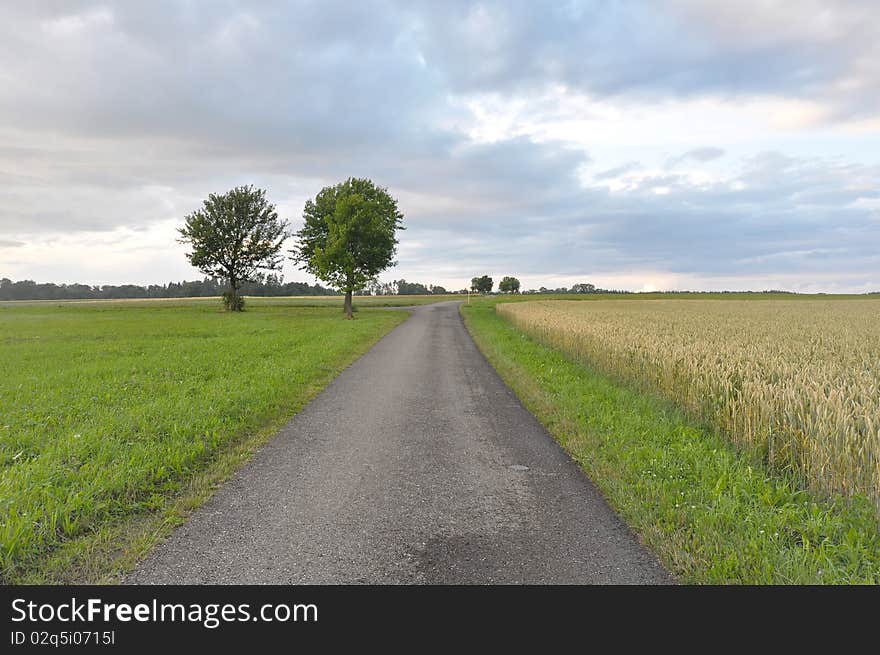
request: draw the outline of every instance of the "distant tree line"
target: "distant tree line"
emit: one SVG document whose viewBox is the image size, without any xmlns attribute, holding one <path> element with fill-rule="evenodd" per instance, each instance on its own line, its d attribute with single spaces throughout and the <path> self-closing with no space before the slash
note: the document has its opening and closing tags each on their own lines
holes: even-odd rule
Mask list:
<svg viewBox="0 0 880 655">
<path fill-rule="evenodd" d="M 438 295 L 450 293 L 445 288 L 439 285 L 427 285 L 415 282 L 409 282 L 403 279 L 387 282 L 381 282 L 377 280 L 372 281 L 357 295 L 373 295 L 377 296 L 394 295 Z"/>
<path fill-rule="evenodd" d="M 202 280 L 171 282 L 166 284 L 136 285 L 102 285 L 39 283 L 31 280 L 13 281 L 7 278 L 0 279 L 0 301 L 23 300 L 62 300 L 91 299 L 95 300 L 205 297 L 220 297 L 228 288 L 228 282 L 222 278 L 206 277 Z M 254 281 L 242 282 L 239 291 L 243 296 L 262 296 L 266 297 L 342 295 L 340 291 L 317 284 L 312 285 L 305 282 L 285 282 L 282 275 L 256 273 Z M 410 282 L 402 279 L 389 282 L 373 282 L 357 295 L 434 295 L 450 293 L 443 286 Z"/>
<path fill-rule="evenodd" d="M 601 288 L 589 283 L 578 283 L 569 288 L 563 287 L 552 289 L 544 287 L 543 286 L 536 290 L 532 289 L 521 292 L 524 294 L 630 294 L 634 292 L 628 290 L 608 289 Z"/>
<path fill-rule="evenodd" d="M 550 289 L 543 286 L 536 290 L 532 289 L 520 291 L 521 283 L 515 276 L 504 276 L 498 286 L 498 292 L 509 294 L 566 294 L 627 294 L 633 292 L 624 290 L 611 290 L 599 288 L 590 283 L 578 283 L 569 288 L 565 287 Z M 494 285 L 493 278 L 487 275 L 472 278 L 470 292 L 487 294 L 491 293 Z"/>
<path fill-rule="evenodd" d="M 229 285 L 225 279 L 207 277 L 201 280 L 145 285 L 102 285 L 39 283 L 29 280 L 13 281 L 7 278 L 0 279 L 0 301 L 17 300 L 129 299 L 152 298 L 214 297 L 222 295 Z M 311 285 L 304 282 L 284 282 L 282 276 L 272 274 L 264 275 L 257 274 L 253 282 L 244 282 L 240 290 L 243 295 L 260 296 L 292 296 L 339 295 L 338 291 L 317 284 Z"/>
<path fill-rule="evenodd" d="M 13 281 L 7 278 L 0 278 L 0 301 L 24 300 L 129 299 L 207 297 L 220 297 L 228 287 L 228 282 L 222 278 L 207 277 L 198 280 L 146 285 L 102 285 L 39 283 L 31 280 Z M 257 273 L 252 281 L 241 283 L 240 293 L 245 296 L 308 296 L 341 295 L 340 291 L 317 284 L 302 282 L 285 282 L 282 275 Z M 408 281 L 402 279 L 389 282 L 373 281 L 355 295 L 359 296 L 466 294 L 467 289 L 449 291 L 442 286 Z M 560 294 L 633 294 L 633 291 L 599 288 L 589 283 L 579 283 L 569 287 L 531 289 L 520 291 L 519 279 L 505 276 L 499 284 L 500 293 L 520 293 L 524 295 Z M 488 275 L 472 279 L 471 292 L 492 293 L 493 281 Z M 711 293 L 734 294 L 793 294 L 794 292 L 779 290 L 759 291 L 720 291 Z M 697 292 L 687 291 L 666 291 L 667 294 L 691 294 Z M 880 292 L 873 292 L 866 295 L 874 295 Z"/>
<path fill-rule="evenodd" d="M 762 291 L 746 290 L 739 291 L 735 290 L 697 291 L 677 290 L 667 291 L 647 292 L 650 293 L 677 294 L 687 295 L 688 294 L 758 294 L 778 294 L 799 295 L 798 292 L 771 289 L 769 290 L 760 290 Z M 821 292 L 816 295 L 825 295 Z"/>
<path fill-rule="evenodd" d="M 690 291 L 675 291 L 635 292 L 630 290 L 608 289 L 597 287 L 591 283 L 577 283 L 570 287 L 548 288 L 543 286 L 537 289 L 520 290 L 521 285 L 519 280 L 512 276 L 506 276 L 498 283 L 498 292 L 493 292 L 494 283 L 493 278 L 487 275 L 472 278 L 469 292 L 487 294 L 495 293 L 533 295 L 550 294 L 556 295 L 571 294 L 630 294 L 651 293 L 676 294 L 701 294 L 710 293 L 733 294 L 794 294 L 796 292 L 776 290 L 752 291 L 706 291 L 702 292 Z M 469 290 L 463 290 L 457 293 L 465 293 Z"/>
</svg>

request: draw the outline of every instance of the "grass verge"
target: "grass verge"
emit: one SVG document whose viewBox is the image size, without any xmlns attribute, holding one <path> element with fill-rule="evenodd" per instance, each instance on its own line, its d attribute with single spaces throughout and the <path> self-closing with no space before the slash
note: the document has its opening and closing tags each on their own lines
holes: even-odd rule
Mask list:
<svg viewBox="0 0 880 655">
<path fill-rule="evenodd" d="M 31 305 L 0 309 L 0 562 L 3 582 L 103 582 L 129 568 L 257 448 L 343 369 L 407 316 L 399 311 L 362 311 L 357 321 L 343 321 L 338 309 L 257 304 L 238 316 L 219 311 L 216 304 L 177 304 L 124 303 Z"/>
<path fill-rule="evenodd" d="M 506 382 L 601 489 L 609 501 L 669 569 L 683 581 L 692 583 L 803 584 L 880 583 L 880 538 L 872 505 L 866 499 L 819 498 L 800 489 L 794 479 L 768 472 L 758 459 L 731 446 L 724 438 L 691 421 L 673 404 L 643 393 L 566 358 L 562 354 L 530 339 L 494 313 L 496 302 L 483 300 L 462 306 L 463 318 L 480 349 Z"/>
</svg>

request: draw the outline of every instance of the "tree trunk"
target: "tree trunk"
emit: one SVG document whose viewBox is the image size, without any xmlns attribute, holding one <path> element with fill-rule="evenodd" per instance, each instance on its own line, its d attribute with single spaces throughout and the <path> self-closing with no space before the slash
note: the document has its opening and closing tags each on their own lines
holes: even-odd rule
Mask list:
<svg viewBox="0 0 880 655">
<path fill-rule="evenodd" d="M 238 300 L 238 289 L 237 280 L 230 276 L 229 281 L 229 304 L 227 307 L 227 311 L 241 311 L 241 307 Z"/>
<path fill-rule="evenodd" d="M 345 319 L 353 319 L 352 300 L 352 292 L 349 288 L 345 294 L 344 307 Z"/>
</svg>

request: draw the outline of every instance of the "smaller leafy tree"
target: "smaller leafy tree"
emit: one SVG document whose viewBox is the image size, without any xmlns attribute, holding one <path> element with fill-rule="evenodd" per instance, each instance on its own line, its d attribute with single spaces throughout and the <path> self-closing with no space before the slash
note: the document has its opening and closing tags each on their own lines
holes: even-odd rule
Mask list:
<svg viewBox="0 0 880 655">
<path fill-rule="evenodd" d="M 408 282 L 403 279 L 396 281 L 397 287 L 397 293 L 400 295 L 426 295 L 431 293 L 428 288 L 424 284 L 415 282 Z"/>
<path fill-rule="evenodd" d="M 304 225 L 296 234 L 299 244 L 291 251 L 292 259 L 308 272 L 345 293 L 344 311 L 347 318 L 353 318 L 352 294 L 372 284 L 379 273 L 392 265 L 397 245 L 396 231 L 403 228 L 403 215 L 398 208 L 397 201 L 383 188 L 377 186 L 369 179 L 349 178 L 344 182 L 322 189 L 313 200 L 307 200 L 303 211 Z"/>
<path fill-rule="evenodd" d="M 482 275 L 484 276 L 472 278 L 471 285 L 471 290 L 480 293 L 490 293 L 494 283 L 492 278 L 486 275 Z"/>
<path fill-rule="evenodd" d="M 179 242 L 191 245 L 192 251 L 186 255 L 191 264 L 206 275 L 224 278 L 228 286 L 223 295 L 224 306 L 231 311 L 242 311 L 245 303 L 238 292 L 244 282 L 257 282 L 260 270 L 280 270 L 283 259 L 280 254 L 286 234 L 287 222 L 278 218 L 274 205 L 267 201 L 265 191 L 251 186 L 239 186 L 224 194 L 211 194 L 203 203 L 202 208 L 185 217 L 185 226 L 178 230 L 181 235 Z"/>
<path fill-rule="evenodd" d="M 594 285 L 589 283 L 579 283 L 572 286 L 571 293 L 579 294 L 594 293 L 597 291 Z"/>
<path fill-rule="evenodd" d="M 503 293 L 518 293 L 520 288 L 520 282 L 517 278 L 509 276 L 505 276 L 499 284 L 499 290 Z"/>
</svg>

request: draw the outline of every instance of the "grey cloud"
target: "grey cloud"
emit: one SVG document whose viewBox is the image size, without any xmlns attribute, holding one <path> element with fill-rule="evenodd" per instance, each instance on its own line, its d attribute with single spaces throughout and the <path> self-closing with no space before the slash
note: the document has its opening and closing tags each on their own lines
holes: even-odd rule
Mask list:
<svg viewBox="0 0 880 655">
<path fill-rule="evenodd" d="M 684 2 L 657 7 L 593 2 L 540 5 L 532 3 L 243 3 L 228 1 L 199 7 L 196 3 L 9 3 L 0 10 L 0 66 L 5 74 L 0 99 L 0 235 L 18 243 L 26 235 L 135 229 L 186 214 L 209 192 L 248 182 L 268 186 L 273 200 L 289 203 L 295 221 L 298 203 L 324 185 L 350 175 L 368 175 L 407 199 L 408 242 L 428 245 L 401 249 L 401 267 L 464 271 L 462 278 L 487 266 L 531 268 L 534 273 L 629 270 L 649 266 L 680 272 L 729 273 L 745 270 L 869 270 L 879 249 L 876 211 L 852 203 L 876 198 L 880 175 L 871 167 L 804 160 L 766 152 L 747 161 L 733 184 L 694 187 L 685 176 L 670 173 L 643 179 L 625 191 L 582 187 L 577 174 L 589 156 L 564 144 L 518 139 L 474 144 L 459 127 L 469 116 L 454 99 L 476 92 L 514 96 L 556 84 L 604 98 L 726 97 L 770 92 L 830 102 L 839 113 L 865 114 L 878 86 L 869 84 L 841 90 L 834 85 L 852 75 L 870 83 L 875 70 L 852 68 L 877 47 L 864 26 L 876 8 L 840 5 L 827 9 L 838 29 L 813 35 L 808 29 L 775 30 L 777 19 L 750 11 L 752 40 L 740 39 L 730 26 L 714 24 L 702 9 Z M 686 151 L 678 161 L 709 162 L 725 153 L 707 146 Z M 637 170 L 637 161 L 594 174 L 598 182 Z"/>
<path fill-rule="evenodd" d="M 0 239 L 0 248 L 18 248 L 27 245 L 23 242 L 10 240 Z"/>
<path fill-rule="evenodd" d="M 593 175 L 593 180 L 600 180 L 613 179 L 638 169 L 640 165 L 639 162 L 629 162 L 619 166 L 599 172 Z"/>
<path fill-rule="evenodd" d="M 656 196 L 651 190 L 658 185 L 646 180 L 640 188 L 618 195 L 619 201 L 600 208 L 588 218 L 596 228 L 590 234 L 590 243 L 603 244 L 636 261 L 647 262 L 678 272 L 727 273 L 791 271 L 834 271 L 869 270 L 880 249 L 877 211 L 853 205 L 860 199 L 875 197 L 880 178 L 880 167 L 840 167 L 820 161 L 794 160 L 769 153 L 748 161 L 740 175 L 728 183 L 698 189 L 689 186 L 685 178 L 663 178 L 661 185 L 672 189 L 668 195 Z M 874 182 L 862 188 L 852 188 L 851 181 L 855 175 Z M 811 190 L 821 180 L 824 196 L 812 195 Z"/>
<path fill-rule="evenodd" d="M 821 2 L 800 3 L 796 12 L 782 3 L 778 7 L 758 0 L 720 5 L 685 1 L 641 4 L 594 2 L 561 3 L 499 2 L 478 3 L 428 5 L 422 41 L 430 64 L 446 72 L 454 89 L 462 93 L 488 89 L 513 92 L 559 82 L 594 96 L 622 96 L 663 98 L 706 95 L 739 96 L 770 94 L 821 101 L 839 116 L 872 115 L 880 98 L 880 70 L 870 64 L 880 56 L 880 48 L 874 27 L 880 17 L 880 6 L 872 2 L 839 3 L 831 7 Z"/>
<path fill-rule="evenodd" d="M 152 135 L 229 147 L 282 151 L 320 147 L 343 154 L 350 149 L 425 138 L 453 113 L 448 96 L 473 92 L 519 93 L 558 83 L 597 96 L 656 96 L 782 94 L 830 103 L 839 114 L 863 114 L 876 110 L 880 75 L 876 67 L 858 67 L 880 55 L 871 25 L 880 19 L 880 5 L 860 4 L 821 9 L 828 31 L 811 28 L 817 8 L 809 5 L 785 21 L 761 4 L 725 15 L 726 26 L 711 20 L 714 15 L 687 2 L 640 6 L 594 2 L 537 4 L 528 2 L 442 3 L 345 2 L 243 3 L 228 1 L 207 9 L 192 3 L 66 3 L 62 5 L 19 3 L 5 8 L 0 30 L 0 60 L 4 61 L 6 92 L 0 95 L 0 113 L 12 124 L 103 135 Z M 743 40 L 728 26 L 742 23 Z"/>
<path fill-rule="evenodd" d="M 281 151 L 322 147 L 330 151 L 378 145 L 408 132 L 419 134 L 432 124 L 439 90 L 432 72 L 421 68 L 414 49 L 400 36 L 406 32 L 406 15 L 391 8 L 344 4 L 336 8 L 320 3 L 302 5 L 298 10 L 282 11 L 284 4 L 266 4 L 253 11 L 245 5 L 226 3 L 225 10 L 197 11 L 189 3 L 139 4 L 118 2 L 107 20 L 87 22 L 74 34 L 46 35 L 46 18 L 8 20 L 0 53 L 10 72 L 10 90 L 0 96 L 0 111 L 15 125 L 108 136 L 168 137 L 184 142 L 201 142 L 236 150 Z M 98 12 L 100 6 L 86 3 L 78 13 Z M 33 85 L 50 74 L 52 83 Z M 75 14 L 72 3 L 64 8 Z"/>
<path fill-rule="evenodd" d="M 670 158 L 667 162 L 667 167 L 673 167 L 681 163 L 689 161 L 704 163 L 718 159 L 724 156 L 725 152 L 723 149 L 715 147 L 703 147 L 690 150 L 674 158 Z"/>
<path fill-rule="evenodd" d="M 572 196 L 567 205 L 568 213 L 559 212 L 549 224 L 519 220 L 520 229 L 510 230 L 496 248 L 463 248 L 462 261 L 502 270 L 512 262 L 532 272 L 574 277 L 586 270 L 611 273 L 654 269 L 686 274 L 724 276 L 800 273 L 806 282 L 813 276 L 860 274 L 875 278 L 880 249 L 880 215 L 876 210 L 854 206 L 857 200 L 873 198 L 880 183 L 880 167 L 840 168 L 826 162 L 790 159 L 767 153 L 745 162 L 742 172 L 732 180 L 707 187 L 693 187 L 684 176 L 664 175 L 642 180 L 638 185 L 619 192 L 587 188 Z M 824 180 L 825 198 L 809 194 L 818 179 Z M 874 182 L 860 189 L 850 187 L 854 176 Z M 655 193 L 661 187 L 670 191 L 665 196 Z"/>
</svg>

